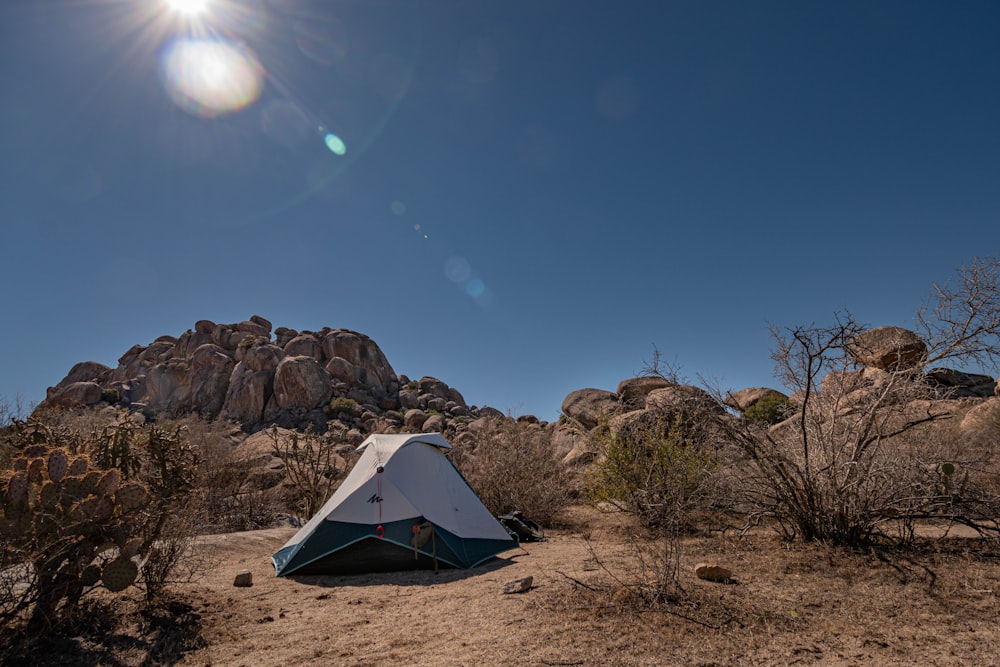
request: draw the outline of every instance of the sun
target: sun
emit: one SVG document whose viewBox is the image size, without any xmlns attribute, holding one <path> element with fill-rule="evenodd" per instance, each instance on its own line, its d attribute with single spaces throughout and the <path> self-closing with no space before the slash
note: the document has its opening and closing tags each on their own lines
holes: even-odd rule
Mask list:
<svg viewBox="0 0 1000 667">
<path fill-rule="evenodd" d="M 209 0 L 165 0 L 166 4 L 172 11 L 188 16 L 195 16 L 203 13 L 208 9 Z"/>
</svg>

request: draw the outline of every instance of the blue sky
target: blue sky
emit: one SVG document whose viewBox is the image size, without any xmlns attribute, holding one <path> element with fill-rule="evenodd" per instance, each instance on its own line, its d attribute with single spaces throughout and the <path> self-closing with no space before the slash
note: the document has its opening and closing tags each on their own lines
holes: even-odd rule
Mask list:
<svg viewBox="0 0 1000 667">
<path fill-rule="evenodd" d="M 36 402 L 79 360 L 114 364 L 132 345 L 183 332 L 200 319 L 235 323 L 256 314 L 293 329 L 349 328 L 377 341 L 398 373 L 436 376 L 462 392 L 468 403 L 554 420 L 567 393 L 585 386 L 612 390 L 652 358 L 653 347 L 691 379 L 701 374 L 725 387 L 774 386 L 768 325 L 824 324 L 842 307 L 867 324 L 907 326 L 932 283 L 946 280 L 974 257 L 1000 253 L 1000 4 L 993 2 L 758 2 L 400 1 L 208 0 L 205 13 L 187 18 L 159 0 L 5 0 L 0 6 L 0 283 L 5 287 L 4 324 L 0 329 L 0 397 Z"/>
</svg>

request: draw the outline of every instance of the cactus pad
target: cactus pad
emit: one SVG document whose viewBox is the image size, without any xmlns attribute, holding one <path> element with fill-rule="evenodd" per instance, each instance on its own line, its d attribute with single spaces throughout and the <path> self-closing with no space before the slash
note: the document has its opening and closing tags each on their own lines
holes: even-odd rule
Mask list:
<svg viewBox="0 0 1000 667">
<path fill-rule="evenodd" d="M 60 499 L 60 491 L 57 484 L 51 481 L 45 481 L 40 489 L 38 497 L 41 507 L 48 512 L 54 511 Z"/>
<path fill-rule="evenodd" d="M 113 515 L 114 506 L 111 500 L 105 497 L 88 497 L 76 504 L 71 511 L 70 515 L 73 520 L 81 522 L 100 522 L 105 521 Z"/>
<path fill-rule="evenodd" d="M 150 496 L 146 489 L 139 483 L 132 482 L 119 488 L 116 494 L 116 502 L 121 505 L 124 511 L 130 511 L 141 508 L 149 502 Z"/>
<path fill-rule="evenodd" d="M 60 483 L 68 471 L 69 463 L 68 455 L 64 449 L 60 448 L 56 448 L 49 452 L 47 469 L 49 479 L 53 482 Z"/>
<path fill-rule="evenodd" d="M 82 455 L 74 458 L 70 464 L 67 473 L 68 475 L 80 477 L 86 474 L 89 464 L 87 457 Z"/>
<path fill-rule="evenodd" d="M 61 493 L 60 502 L 67 507 L 78 501 L 81 497 L 81 478 L 77 477 L 66 477 L 61 484 Z"/>
<path fill-rule="evenodd" d="M 80 582 L 83 586 L 88 587 L 93 586 L 101 580 L 102 570 L 97 564 L 90 564 L 81 573 L 80 578 Z"/>
<path fill-rule="evenodd" d="M 28 480 L 28 474 L 24 471 L 17 471 L 10 479 L 7 486 L 8 499 L 10 503 L 17 505 L 23 504 L 27 500 Z"/>
<path fill-rule="evenodd" d="M 30 459 L 44 456 L 48 450 L 48 445 L 44 444 L 35 444 L 27 447 L 23 450 L 23 454 L 26 458 Z"/>
<path fill-rule="evenodd" d="M 81 488 L 80 490 L 81 496 L 87 496 L 95 494 L 99 482 L 102 478 L 102 473 L 99 471 L 91 471 L 84 476 L 81 482 Z"/>
<path fill-rule="evenodd" d="M 138 567 L 130 558 L 119 558 L 112 561 L 105 566 L 101 576 L 101 580 L 103 584 L 109 591 L 116 592 L 121 592 L 134 583 L 138 574 Z"/>
<path fill-rule="evenodd" d="M 44 458 L 32 458 L 28 464 L 27 471 L 29 480 L 34 483 L 38 483 L 42 481 L 45 464 Z"/>
<path fill-rule="evenodd" d="M 96 493 L 101 496 L 109 496 L 115 493 L 118 488 L 120 480 L 120 472 L 113 468 L 106 471 L 100 479 L 96 488 Z"/>
<path fill-rule="evenodd" d="M 27 469 L 28 460 L 22 456 L 14 459 L 12 467 L 14 471 L 26 471 Z"/>
</svg>

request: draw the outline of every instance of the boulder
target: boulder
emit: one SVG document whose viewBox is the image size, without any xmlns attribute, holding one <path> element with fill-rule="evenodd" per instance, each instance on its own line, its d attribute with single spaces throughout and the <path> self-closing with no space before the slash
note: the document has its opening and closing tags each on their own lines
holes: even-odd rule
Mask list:
<svg viewBox="0 0 1000 667">
<path fill-rule="evenodd" d="M 186 380 L 189 387 L 190 407 L 195 411 L 212 419 L 222 410 L 235 361 L 218 346 L 210 343 L 200 346 L 192 355 Z"/>
<path fill-rule="evenodd" d="M 724 408 L 706 391 L 694 386 L 676 384 L 652 390 L 648 395 L 645 402 L 647 408 L 669 409 L 677 407 L 695 407 L 708 410 L 718 414 L 725 412 Z"/>
<path fill-rule="evenodd" d="M 398 394 L 400 406 L 404 409 L 415 409 L 420 407 L 419 393 L 415 390 L 409 389 L 401 389 Z"/>
<path fill-rule="evenodd" d="M 332 396 L 331 377 L 319 364 L 315 358 L 307 356 L 287 356 L 279 363 L 274 374 L 274 396 L 279 407 L 283 409 L 296 408 L 312 409 L 329 402 Z"/>
<path fill-rule="evenodd" d="M 872 367 L 891 372 L 913 368 L 923 362 L 927 354 L 927 347 L 923 340 L 914 332 L 896 326 L 884 326 L 865 331 L 857 335 L 847 344 L 847 350 L 853 361 L 861 366 Z"/>
<path fill-rule="evenodd" d="M 432 377 L 426 376 L 420 379 L 418 383 L 420 394 L 429 398 L 434 397 L 442 399 L 446 402 L 449 400 L 451 395 L 449 386 L 441 380 Z"/>
<path fill-rule="evenodd" d="M 994 396 L 997 390 L 997 384 L 996 379 L 989 375 L 973 374 L 946 368 L 934 368 L 927 371 L 926 376 L 927 382 L 941 397 L 952 398 L 986 397 Z"/>
<path fill-rule="evenodd" d="M 281 360 L 286 356 L 286 352 L 276 345 L 272 344 L 264 344 L 262 345 L 254 345 L 245 350 L 242 361 L 253 371 L 275 371 Z"/>
<path fill-rule="evenodd" d="M 622 404 L 628 409 L 635 409 L 644 407 L 646 398 L 651 391 L 667 387 L 675 384 L 661 377 L 649 376 L 643 376 L 623 380 L 618 384 L 617 393 Z"/>
<path fill-rule="evenodd" d="M 82 381 L 73 383 L 57 388 L 51 388 L 45 401 L 46 405 L 67 407 L 90 406 L 100 402 L 102 394 L 102 389 L 100 385 L 94 382 Z"/>
<path fill-rule="evenodd" d="M 306 334 L 301 334 L 288 341 L 284 347 L 284 354 L 287 356 L 306 356 L 311 357 L 319 361 L 324 358 L 321 344 L 314 336 Z"/>
<path fill-rule="evenodd" d="M 964 416 L 959 426 L 959 430 L 965 435 L 970 435 L 983 432 L 996 433 L 1000 426 L 1000 397 L 990 397 L 971 408 Z"/>
<path fill-rule="evenodd" d="M 619 405 L 617 394 L 603 390 L 591 388 L 586 388 L 571 392 L 567 395 L 562 403 L 561 410 L 568 417 L 577 421 L 588 430 L 596 427 L 601 419 L 617 410 Z"/>
<path fill-rule="evenodd" d="M 324 368 L 335 380 L 350 385 L 355 383 L 357 374 L 357 368 L 347 360 L 341 357 L 334 357 L 328 361 Z"/>
<path fill-rule="evenodd" d="M 189 406 L 189 400 L 191 393 L 188 377 L 188 364 L 182 360 L 172 360 L 166 363 L 162 363 L 150 368 L 146 376 L 146 399 L 149 406 L 153 411 L 158 413 L 177 414 Z"/>
<path fill-rule="evenodd" d="M 428 420 L 428 415 L 424 411 L 417 409 L 409 409 L 404 415 L 404 426 L 408 429 L 419 431 L 423 428 L 424 424 Z"/>
<path fill-rule="evenodd" d="M 724 401 L 726 405 L 742 413 L 744 412 L 763 399 L 775 395 L 788 399 L 788 397 L 781 392 L 774 389 L 763 387 L 754 387 L 728 393 Z"/>
<path fill-rule="evenodd" d="M 252 425 L 260 423 L 263 418 L 264 411 L 273 393 L 273 383 L 274 373 L 269 371 L 254 371 L 241 362 L 236 364 L 231 375 L 229 385 L 223 405 L 222 414 L 230 419 Z"/>
<path fill-rule="evenodd" d="M 99 384 L 105 381 L 111 373 L 111 369 L 107 365 L 92 361 L 87 361 L 75 364 L 63 380 L 58 383 L 55 388 L 60 389 L 78 382 L 94 382 Z"/>
<path fill-rule="evenodd" d="M 439 414 L 429 415 L 420 428 L 421 431 L 425 433 L 440 433 L 444 431 L 447 425 L 445 417 Z"/>
</svg>

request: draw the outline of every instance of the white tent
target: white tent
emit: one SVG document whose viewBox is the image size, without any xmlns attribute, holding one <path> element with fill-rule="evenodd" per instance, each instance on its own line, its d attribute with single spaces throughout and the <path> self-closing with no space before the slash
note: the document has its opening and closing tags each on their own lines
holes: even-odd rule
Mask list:
<svg viewBox="0 0 1000 667">
<path fill-rule="evenodd" d="M 369 436 L 358 448 L 361 457 L 343 483 L 323 506 L 272 558 L 278 576 L 293 574 L 340 574 L 446 566 L 469 568 L 517 545 L 496 518 L 492 515 L 444 453 L 451 446 L 440 433 L 425 434 L 377 434 Z M 430 539 L 416 540 L 416 527 L 429 523 L 432 527 Z"/>
</svg>

